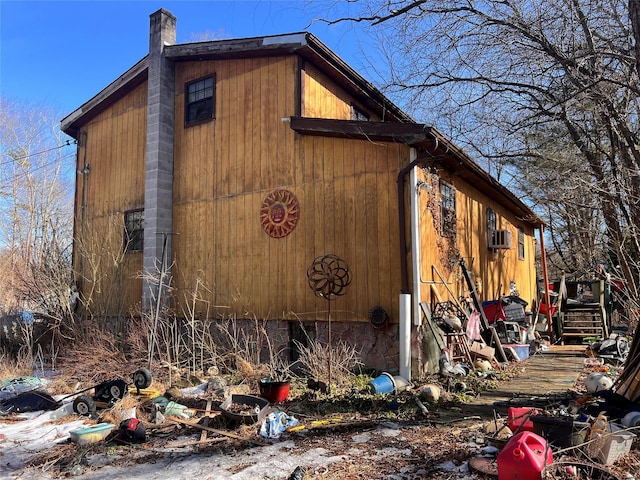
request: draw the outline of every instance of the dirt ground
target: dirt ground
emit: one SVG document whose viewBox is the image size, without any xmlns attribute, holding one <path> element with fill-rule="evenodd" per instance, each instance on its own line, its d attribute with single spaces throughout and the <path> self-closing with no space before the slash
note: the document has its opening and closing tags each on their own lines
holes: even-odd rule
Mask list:
<svg viewBox="0 0 640 480">
<path fill-rule="evenodd" d="M 527 360 L 496 374 L 480 378 L 466 377 L 467 388 L 465 392 L 444 391 L 439 403 L 419 402 L 429 410 L 424 412 L 417 400 L 421 386 L 393 395 L 373 395 L 356 389 L 331 395 L 307 389 L 305 384 L 294 385 L 288 400 L 272 408 L 281 411 L 299 420 L 298 430 L 284 432 L 279 439 L 265 439 L 258 434 L 259 424 L 238 425 L 219 411 L 222 397 L 211 392 L 199 393 L 172 389 L 164 394 L 173 400 L 191 409 L 194 417 L 175 421 L 170 416 L 164 424 L 155 423 L 152 402 L 136 402 L 138 416 L 146 425 L 147 441 L 138 445 L 110 441 L 81 447 L 68 441 L 34 455 L 26 466 L 24 478 L 37 478 L 38 472 L 46 472 L 54 478 L 62 478 L 83 472 L 97 472 L 106 467 L 126 470 L 134 464 L 161 468 L 177 455 L 210 461 L 213 457 L 234 459 L 232 470 L 240 478 L 310 480 L 345 479 L 495 479 L 495 454 L 504 444 L 487 431 L 487 425 L 501 416 L 497 407 L 489 402 L 477 401 L 482 391 L 509 391 L 509 384 L 527 373 Z M 640 478 L 640 443 L 635 440 L 630 454 L 610 466 L 594 465 L 585 458 L 570 460 L 577 466 L 578 474 L 571 476 L 549 469 L 544 478 L 577 478 L 627 479 Z M 242 477 L 241 472 L 255 471 L 261 461 L 254 456 L 262 449 L 266 452 L 270 445 L 279 445 L 279 456 L 289 452 L 298 456 L 321 451 L 325 461 L 290 466 L 287 475 L 267 471 Z M 576 373 L 577 383 L 565 392 L 530 397 L 514 396 L 510 401 L 515 405 L 537 403 L 546 407 L 569 403 L 586 396 L 581 381 L 589 370 Z M 117 422 L 115 408 L 101 411 L 96 421 Z M 66 382 L 81 375 L 71 369 L 77 363 L 69 362 L 64 375 Z M 10 415 L 0 419 L 0 423 L 21 422 L 17 416 Z M 478 455 L 490 458 L 481 465 L 476 465 Z M 101 462 L 86 462 L 91 457 L 102 458 Z M 427 380 L 444 385 L 437 376 Z M 579 456 L 580 449 L 564 453 Z M 84 364 L 82 372 L 92 371 Z M 110 472 L 107 478 L 120 478 Z M 557 462 L 563 454 L 553 456 Z M 203 478 L 225 478 L 211 475 Z M 65 417 L 55 422 L 70 421 Z M 460 388 L 450 385 L 450 391 Z"/>
</svg>

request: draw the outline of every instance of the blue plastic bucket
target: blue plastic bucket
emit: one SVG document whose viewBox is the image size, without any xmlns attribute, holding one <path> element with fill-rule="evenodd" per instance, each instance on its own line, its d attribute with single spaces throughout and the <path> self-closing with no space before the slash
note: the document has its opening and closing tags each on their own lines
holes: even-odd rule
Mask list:
<svg viewBox="0 0 640 480">
<path fill-rule="evenodd" d="M 383 372 L 380 376 L 374 379 L 369 382 L 372 390 L 372 393 L 376 394 L 393 393 L 396 389 L 394 377 L 388 373 Z"/>
</svg>

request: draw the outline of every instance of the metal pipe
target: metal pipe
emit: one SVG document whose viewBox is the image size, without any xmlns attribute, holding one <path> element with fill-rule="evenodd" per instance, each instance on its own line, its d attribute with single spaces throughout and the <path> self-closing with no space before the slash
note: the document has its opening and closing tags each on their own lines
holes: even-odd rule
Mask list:
<svg viewBox="0 0 640 480">
<path fill-rule="evenodd" d="M 409 381 L 411 378 L 411 354 L 410 350 L 411 338 L 411 295 L 405 293 L 400 295 L 399 302 L 399 313 L 400 317 L 399 321 L 400 359 L 399 371 L 401 376 Z"/>
<path fill-rule="evenodd" d="M 544 225 L 540 224 L 539 230 L 540 234 L 541 257 L 542 269 L 543 273 L 544 291 L 544 299 L 547 306 L 547 310 L 546 314 L 547 318 L 547 328 L 552 345 L 554 342 L 554 338 L 552 320 L 551 308 L 549 291 L 548 286 L 548 275 L 547 266 L 545 245 L 544 240 Z"/>
</svg>

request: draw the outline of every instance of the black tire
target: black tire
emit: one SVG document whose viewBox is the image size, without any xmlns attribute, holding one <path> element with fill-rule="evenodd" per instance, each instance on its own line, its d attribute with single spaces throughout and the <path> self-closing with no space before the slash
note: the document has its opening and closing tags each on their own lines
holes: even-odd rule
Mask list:
<svg viewBox="0 0 640 480">
<path fill-rule="evenodd" d="M 95 402 L 91 396 L 85 395 L 80 395 L 74 400 L 73 405 L 73 411 L 77 414 L 81 416 L 93 416 L 96 412 L 96 406 Z"/>
<path fill-rule="evenodd" d="M 119 379 L 117 380 L 107 381 L 95 386 L 95 392 L 93 398 L 95 401 L 107 403 L 111 403 L 119 400 L 123 398 L 127 392 L 127 383 L 123 380 Z"/>
<path fill-rule="evenodd" d="M 152 381 L 152 375 L 151 371 L 145 368 L 138 369 L 133 375 L 133 383 L 138 390 L 147 388 L 151 385 Z"/>
<path fill-rule="evenodd" d="M 112 400 L 118 400 L 124 398 L 125 393 L 126 391 L 121 388 L 119 384 L 114 384 L 110 386 L 109 391 Z"/>
</svg>

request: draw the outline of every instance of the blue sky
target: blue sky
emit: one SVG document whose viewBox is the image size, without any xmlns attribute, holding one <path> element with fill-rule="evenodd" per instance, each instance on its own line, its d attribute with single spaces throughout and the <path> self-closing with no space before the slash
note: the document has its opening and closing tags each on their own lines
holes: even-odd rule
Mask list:
<svg viewBox="0 0 640 480">
<path fill-rule="evenodd" d="M 177 19 L 177 43 L 184 43 L 201 40 L 203 34 L 217 38 L 237 38 L 305 31 L 310 31 L 354 68 L 366 77 L 364 70 L 366 63 L 360 49 L 366 37 L 359 26 L 345 23 L 330 27 L 313 19 L 328 13 L 318 2 L 282 1 L 61 1 L 0 0 L 0 95 L 16 100 L 36 103 L 43 102 L 60 109 L 67 114 L 75 110 L 114 80 L 146 54 L 148 47 L 149 15 L 160 8 L 168 9 Z"/>
</svg>

